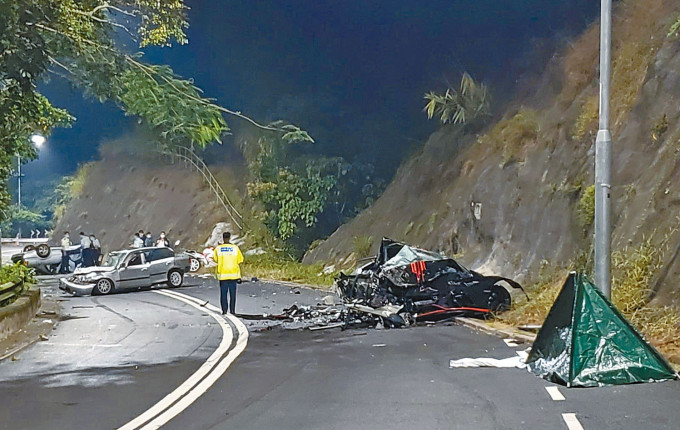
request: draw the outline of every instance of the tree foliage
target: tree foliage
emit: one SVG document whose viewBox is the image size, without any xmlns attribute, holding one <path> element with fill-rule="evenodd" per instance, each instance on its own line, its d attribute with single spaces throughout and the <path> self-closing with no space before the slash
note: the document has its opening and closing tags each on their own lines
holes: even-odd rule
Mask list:
<svg viewBox="0 0 680 430">
<path fill-rule="evenodd" d="M 0 207 L 6 207 L 9 199 L 5 184 L 11 172 L 11 157 L 18 152 L 26 162 L 37 156 L 29 143 L 30 134 L 39 131 L 47 135 L 53 127 L 68 125 L 74 120 L 65 110 L 53 107 L 46 98 L 37 92 L 37 84 L 50 73 L 61 76 L 90 96 L 102 101 L 112 101 L 127 113 L 138 117 L 149 125 L 166 145 L 178 144 L 203 147 L 219 140 L 229 129 L 222 114 L 239 117 L 260 128 L 274 132 L 291 140 L 312 140 L 305 132 L 294 126 L 281 123 L 274 126 L 263 126 L 240 113 L 218 105 L 211 99 L 203 97 L 200 89 L 190 80 L 179 77 L 169 67 L 147 64 L 140 53 L 130 53 L 123 43 L 132 38 L 140 48 L 152 45 L 161 46 L 186 43 L 187 8 L 182 0 L 0 0 L 0 143 Z"/>
<path fill-rule="evenodd" d="M 311 241 L 328 233 L 369 205 L 382 191 L 385 182 L 373 176 L 373 165 L 358 162 L 350 163 L 340 157 L 328 157 L 316 155 L 309 150 L 311 146 L 287 141 L 281 136 L 265 133 L 256 138 L 242 140 L 241 148 L 254 179 L 248 184 L 249 195 L 260 203 L 263 209 L 262 217 L 265 224 L 272 234 L 287 243 L 295 251 L 303 251 Z"/>
<path fill-rule="evenodd" d="M 476 82 L 469 74 L 463 73 L 458 89 L 448 88 L 444 94 L 438 94 L 434 92 L 426 93 L 424 97 L 428 102 L 424 108 L 429 119 L 437 116 L 442 124 L 448 123 L 466 125 L 490 115 L 490 110 L 491 98 L 487 86 Z"/>
</svg>

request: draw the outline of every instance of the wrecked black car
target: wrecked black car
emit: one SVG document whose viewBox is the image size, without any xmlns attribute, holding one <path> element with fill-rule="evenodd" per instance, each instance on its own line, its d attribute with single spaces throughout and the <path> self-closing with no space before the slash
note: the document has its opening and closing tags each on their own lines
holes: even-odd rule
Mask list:
<svg viewBox="0 0 680 430">
<path fill-rule="evenodd" d="M 486 317 L 492 314 L 509 309 L 511 302 L 511 295 L 503 283 L 523 291 L 520 284 L 511 279 L 498 276 L 485 276 L 466 268 L 451 258 L 436 253 L 384 238 L 382 242 L 377 256 L 369 263 L 359 268 L 351 275 L 340 274 L 335 283 L 337 291 L 346 303 L 352 306 L 357 306 L 366 311 L 366 307 L 376 311 L 398 309 L 397 314 L 417 320 L 439 320 L 456 316 Z"/>
</svg>

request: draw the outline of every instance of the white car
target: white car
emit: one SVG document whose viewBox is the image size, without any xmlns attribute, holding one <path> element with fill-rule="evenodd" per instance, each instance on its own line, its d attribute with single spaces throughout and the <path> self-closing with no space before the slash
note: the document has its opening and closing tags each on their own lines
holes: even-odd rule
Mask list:
<svg viewBox="0 0 680 430">
<path fill-rule="evenodd" d="M 182 285 L 185 273 L 190 269 L 189 256 L 183 253 L 177 254 L 170 248 L 164 247 L 151 247 L 110 252 L 103 265 L 77 269 L 71 277 L 61 279 L 59 289 L 75 295 L 96 294 L 108 294 L 114 291 L 145 288 L 160 284 L 166 284 L 171 287 L 178 287 Z"/>
</svg>

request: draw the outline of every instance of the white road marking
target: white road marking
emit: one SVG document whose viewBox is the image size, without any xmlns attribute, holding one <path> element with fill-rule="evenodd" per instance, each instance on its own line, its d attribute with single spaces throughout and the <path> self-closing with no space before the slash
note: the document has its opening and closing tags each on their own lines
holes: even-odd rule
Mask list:
<svg viewBox="0 0 680 430">
<path fill-rule="evenodd" d="M 575 413 L 566 413 L 562 414 L 564 420 L 569 430 L 584 430 L 581 424 L 577 418 Z"/>
<path fill-rule="evenodd" d="M 517 347 L 518 345 L 518 343 L 513 339 L 503 339 L 503 340 L 507 346 L 512 348 L 513 347 Z"/>
<path fill-rule="evenodd" d="M 202 311 L 209 309 L 208 313 L 222 328 L 223 336 L 219 345 L 210 357 L 185 382 L 146 411 L 120 428 L 119 430 L 150 429 L 157 429 L 185 409 L 206 391 L 221 376 L 244 349 L 247 344 L 248 334 L 244 324 L 236 318 L 229 316 L 230 321 L 238 328 L 238 338 L 235 347 L 227 354 L 231 346 L 233 334 L 231 327 L 226 322 L 219 313 L 213 312 L 216 308 L 212 306 L 200 307 L 202 301 L 181 293 L 159 290 L 154 292 L 186 303 Z M 226 358 L 222 359 L 226 353 Z"/>
<path fill-rule="evenodd" d="M 550 387 L 545 387 L 546 390 L 554 402 L 555 401 L 562 401 L 566 400 L 565 398 L 559 390 L 559 388 L 554 386 L 548 386 Z"/>
<path fill-rule="evenodd" d="M 235 346 L 229 353 L 217 366 L 209 375 L 179 401 L 148 424 L 139 430 L 153 430 L 158 429 L 184 410 L 209 389 L 226 371 L 235 360 L 245 349 L 247 345 L 248 335 L 247 327 L 237 318 L 230 314 L 225 315 L 237 329 L 238 335 Z M 205 306 L 214 311 L 219 311 L 218 308 L 212 305 Z M 194 298 L 194 302 L 200 306 L 203 302 Z M 191 297 L 182 294 L 182 296 L 192 299 Z M 174 292 L 172 294 L 181 294 Z"/>
</svg>

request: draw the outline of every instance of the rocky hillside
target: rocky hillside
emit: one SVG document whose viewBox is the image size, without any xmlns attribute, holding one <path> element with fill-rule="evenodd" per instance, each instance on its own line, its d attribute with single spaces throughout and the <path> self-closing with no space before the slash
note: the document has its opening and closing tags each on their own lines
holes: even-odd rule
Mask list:
<svg viewBox="0 0 680 430">
<path fill-rule="evenodd" d="M 503 117 L 482 132 L 471 136 L 454 127 L 446 127 L 432 135 L 420 154 L 405 162 L 383 196 L 370 208 L 305 255 L 305 261 L 341 261 L 347 264 L 356 259 L 357 245 L 370 236 L 375 247 L 382 235 L 458 255 L 462 261 L 485 272 L 513 275 L 526 282 L 535 279 L 540 269 L 566 267 L 569 261 L 591 255 L 593 189 L 595 136 L 597 131 L 599 31 L 597 22 L 547 65 L 542 80 L 535 85 L 529 96 L 516 101 Z M 680 38 L 665 36 L 680 7 L 680 0 L 633 0 L 616 4 L 613 31 L 612 129 L 614 140 L 613 200 L 614 250 L 639 244 L 647 237 L 664 248 L 663 269 L 657 275 L 656 289 L 660 300 L 674 299 L 680 267 L 680 233 L 676 230 L 680 208 Z"/>
<path fill-rule="evenodd" d="M 150 154 L 131 150 L 130 145 L 108 144 L 101 152 L 102 160 L 93 163 L 86 169 L 83 190 L 71 202 L 55 229 L 55 237 L 61 237 L 61 232 L 69 230 L 72 238 L 77 236 L 78 232 L 93 233 L 99 237 L 105 251 L 129 246 L 133 233 L 139 230 L 151 231 L 155 237 L 162 231 L 166 231 L 171 241 L 181 240 L 180 247 L 199 248 L 205 243 L 217 222 L 230 222 L 224 209 L 216 200 L 200 174 L 187 168 L 182 164 L 171 164 L 169 159 Z M 241 169 L 233 166 L 211 166 L 212 171 L 229 194 L 232 201 L 238 208 L 242 191 L 235 187 L 234 175 Z"/>
</svg>

